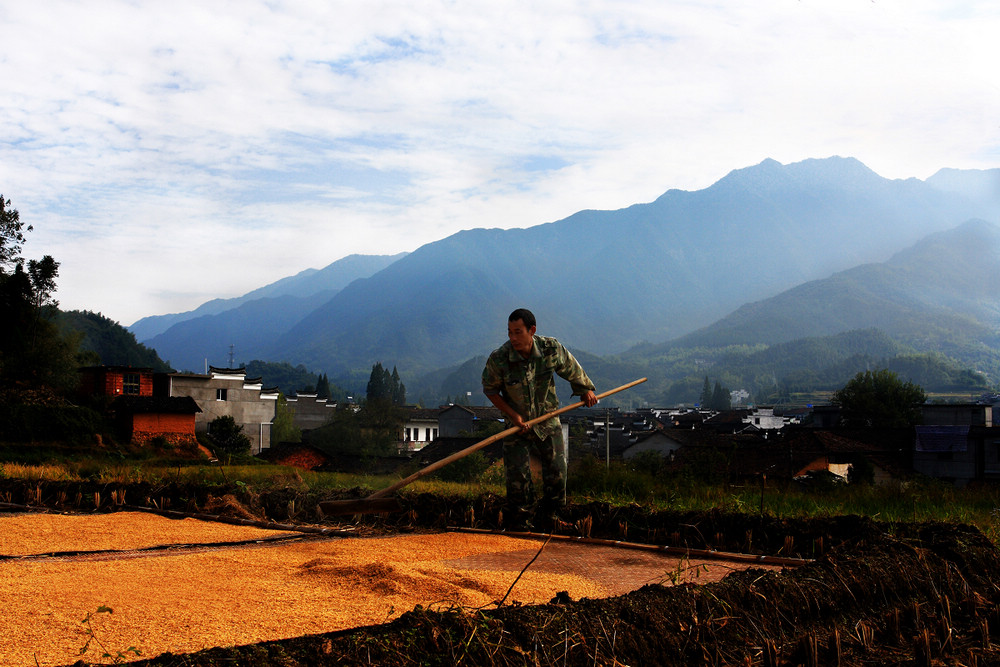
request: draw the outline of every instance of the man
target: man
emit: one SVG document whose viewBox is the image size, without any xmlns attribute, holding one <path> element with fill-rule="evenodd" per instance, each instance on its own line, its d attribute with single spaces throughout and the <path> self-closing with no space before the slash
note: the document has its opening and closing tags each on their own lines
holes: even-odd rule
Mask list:
<svg viewBox="0 0 1000 667">
<path fill-rule="evenodd" d="M 503 414 L 510 425 L 520 427 L 520 432 L 504 440 L 503 454 L 507 475 L 507 526 L 518 528 L 531 528 L 529 507 L 534 503 L 534 491 L 530 469 L 530 456 L 534 455 L 541 463 L 543 490 L 537 516 L 547 529 L 553 527 L 559 522 L 558 512 L 565 504 L 565 482 L 566 466 L 561 425 L 557 416 L 529 427 L 524 423 L 557 409 L 559 405 L 554 384 L 554 374 L 570 382 L 574 393 L 588 406 L 596 405 L 595 387 L 573 355 L 557 339 L 536 335 L 536 319 L 530 311 L 522 308 L 511 313 L 508 319 L 508 341 L 490 354 L 482 375 L 483 392 Z"/>
</svg>

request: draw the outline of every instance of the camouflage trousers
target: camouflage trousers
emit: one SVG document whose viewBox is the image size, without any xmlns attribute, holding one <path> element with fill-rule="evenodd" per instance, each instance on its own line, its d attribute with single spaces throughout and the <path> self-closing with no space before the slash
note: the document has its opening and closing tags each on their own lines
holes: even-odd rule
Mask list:
<svg viewBox="0 0 1000 667">
<path fill-rule="evenodd" d="M 507 507 L 514 513 L 527 510 L 535 503 L 535 491 L 530 468 L 530 459 L 532 455 L 541 463 L 542 483 L 542 494 L 540 510 L 552 513 L 566 505 L 565 481 L 567 465 L 564 454 L 563 438 L 561 430 L 546 439 L 540 439 L 531 434 L 530 437 L 516 436 L 504 440 L 503 453 L 506 475 Z"/>
</svg>

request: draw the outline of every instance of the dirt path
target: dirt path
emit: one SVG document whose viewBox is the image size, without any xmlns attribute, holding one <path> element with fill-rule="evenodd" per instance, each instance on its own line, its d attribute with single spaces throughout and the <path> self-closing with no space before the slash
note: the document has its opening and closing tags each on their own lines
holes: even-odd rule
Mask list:
<svg viewBox="0 0 1000 667">
<path fill-rule="evenodd" d="M 309 536 L 286 542 L 255 542 L 294 534 L 190 519 L 176 520 L 143 513 L 123 512 L 97 515 L 0 515 L 0 599 L 4 599 L 4 632 L 0 644 L 0 665 L 66 665 L 76 661 L 91 635 L 95 638 L 84 657 L 96 663 L 105 651 L 114 657 L 134 646 L 147 658 L 164 652 L 183 653 L 215 646 L 239 645 L 382 623 L 420 605 L 427 607 L 488 607 L 504 596 L 522 570 L 538 552 L 541 542 L 507 536 L 441 533 L 372 538 L 321 538 Z M 660 554 L 631 552 L 613 548 L 551 542 L 515 585 L 508 602 L 545 603 L 562 590 L 575 599 L 619 594 L 650 582 L 668 583 L 696 578 L 702 584 L 745 566 L 719 562 L 690 563 Z M 249 544 L 213 547 L 209 545 L 251 540 Z M 81 552 L 52 558 L 44 554 Z M 97 613 L 102 606 L 114 611 Z"/>
</svg>

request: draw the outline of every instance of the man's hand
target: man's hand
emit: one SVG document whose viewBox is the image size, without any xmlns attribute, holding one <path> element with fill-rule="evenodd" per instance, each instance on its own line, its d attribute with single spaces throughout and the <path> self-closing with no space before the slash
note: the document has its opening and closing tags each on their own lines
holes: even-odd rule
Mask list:
<svg viewBox="0 0 1000 667">
<path fill-rule="evenodd" d="M 528 432 L 529 428 L 522 417 L 518 413 L 513 413 L 513 416 L 509 416 L 509 422 L 512 426 L 516 426 L 520 428 L 521 433 Z"/>
<path fill-rule="evenodd" d="M 581 399 L 587 407 L 592 407 L 598 403 L 598 399 L 593 391 L 587 391 L 585 394 L 581 395 Z"/>
<path fill-rule="evenodd" d="M 507 403 L 500 395 L 487 395 L 488 399 L 505 415 L 511 427 L 517 426 L 523 434 L 530 429 L 526 424 L 522 416 L 511 407 Z"/>
</svg>

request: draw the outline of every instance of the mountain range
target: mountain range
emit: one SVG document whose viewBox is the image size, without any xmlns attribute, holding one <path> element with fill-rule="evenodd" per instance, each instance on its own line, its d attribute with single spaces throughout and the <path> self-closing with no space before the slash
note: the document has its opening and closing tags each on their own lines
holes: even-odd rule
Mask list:
<svg viewBox="0 0 1000 667">
<path fill-rule="evenodd" d="M 539 316 L 539 333 L 557 336 L 577 353 L 591 374 L 610 378 L 641 369 L 664 349 L 746 346 L 760 348 L 869 328 L 889 336 L 901 351 L 934 351 L 975 367 L 997 347 L 998 307 L 990 297 L 1000 271 L 1000 170 L 942 170 L 927 179 L 886 180 L 854 158 L 833 157 L 783 165 L 773 160 L 735 171 L 700 191 L 670 190 L 654 201 L 614 211 L 581 211 L 559 221 L 518 229 L 470 229 L 398 256 L 349 257 L 318 271 L 306 271 L 235 299 L 212 301 L 191 312 L 143 319 L 129 327 L 138 339 L 180 370 L 225 365 L 232 344 L 239 359 L 286 361 L 328 374 L 332 381 L 362 383 L 374 362 L 397 367 L 406 382 L 434 395 L 452 384 L 470 385 L 478 359 L 505 339 L 505 317 L 515 307 L 528 306 Z M 678 369 L 665 368 L 666 376 L 676 382 Z"/>
</svg>

